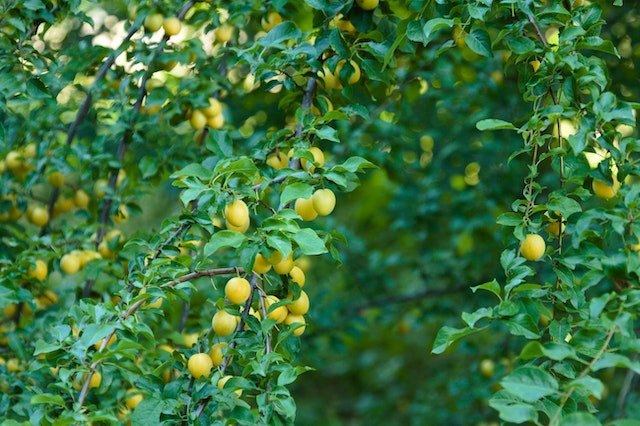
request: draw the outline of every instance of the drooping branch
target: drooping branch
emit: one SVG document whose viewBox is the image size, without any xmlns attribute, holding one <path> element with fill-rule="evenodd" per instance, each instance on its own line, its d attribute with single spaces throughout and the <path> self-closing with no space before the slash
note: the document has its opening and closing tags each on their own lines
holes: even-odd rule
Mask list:
<svg viewBox="0 0 640 426">
<path fill-rule="evenodd" d="M 249 297 L 243 306 L 243 310 L 241 314 L 239 322 L 234 333 L 234 335 L 242 331 L 246 325 L 245 319 L 250 313 L 251 306 L 253 301 L 253 296 L 258 286 L 258 274 L 253 273 L 250 281 L 251 289 Z M 198 419 L 208 404 L 211 400 L 211 396 L 208 396 L 199 401 L 199 403 L 195 413 Z M 231 362 L 232 357 L 233 356 L 229 355 L 223 360 L 223 362 L 219 368 L 223 374 Z M 237 340 L 232 340 L 229 344 L 229 349 L 235 348 L 237 344 Z"/>
<path fill-rule="evenodd" d="M 201 277 L 211 277 L 221 275 L 244 273 L 244 269 L 237 267 L 230 267 L 226 268 L 218 268 L 199 271 L 195 271 L 160 285 L 159 288 L 170 288 L 182 283 Z M 109 342 L 123 322 L 132 315 L 142 306 L 147 302 L 147 299 L 140 299 L 130 306 L 117 320 L 113 328 L 104 338 L 97 352 L 102 352 L 107 346 Z M 90 366 L 83 383 L 78 399 L 78 408 L 82 407 L 86 398 L 89 388 L 89 384 L 100 362 L 95 360 Z"/>
</svg>

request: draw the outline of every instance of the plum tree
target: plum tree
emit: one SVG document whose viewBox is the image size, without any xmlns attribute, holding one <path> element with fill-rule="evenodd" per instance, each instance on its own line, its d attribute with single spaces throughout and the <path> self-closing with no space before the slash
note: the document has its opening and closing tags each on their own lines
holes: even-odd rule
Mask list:
<svg viewBox="0 0 640 426">
<path fill-rule="evenodd" d="M 348 412 L 362 424 L 383 424 L 392 408 L 402 424 L 455 424 L 488 419 L 514 423 L 587 424 L 634 416 L 632 391 L 638 344 L 636 316 L 639 259 L 637 130 L 637 10 L 610 28 L 605 20 L 622 10 L 591 1 L 502 2 L 480 1 L 423 2 L 406 0 L 278 1 L 93 2 L 33 0 L 0 5 L 0 296 L 0 417 L 14 423 L 301 424 L 326 424 Z M 319 362 L 359 400 L 338 400 L 304 373 Z M 446 354 L 466 362 L 446 362 L 425 353 L 425 340 L 434 341 L 432 351 L 439 355 L 464 336 L 470 341 L 463 351 Z M 308 410 L 293 399 L 307 377 L 320 410 Z M 433 376 L 426 382 L 394 360 L 410 358 L 412 367 L 428 359 Z M 483 353 L 473 334 L 493 326 Z M 448 401 L 435 408 L 422 403 L 435 391 Z M 464 311 L 462 328 L 435 325 L 453 324 L 452 312 Z M 365 379 L 341 376 L 355 364 Z M 607 387 L 618 393 L 598 407 Z M 479 365 L 481 375 L 453 369 Z M 421 308 L 432 295 L 439 301 L 431 310 Z M 479 392 L 482 405 L 461 393 Z M 396 350 L 412 343 L 421 350 Z"/>
</svg>

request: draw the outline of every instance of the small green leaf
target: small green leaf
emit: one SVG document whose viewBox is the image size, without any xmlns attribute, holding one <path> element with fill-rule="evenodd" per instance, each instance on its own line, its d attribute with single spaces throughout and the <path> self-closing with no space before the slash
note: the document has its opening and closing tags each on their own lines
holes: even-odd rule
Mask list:
<svg viewBox="0 0 640 426">
<path fill-rule="evenodd" d="M 535 49 L 535 42 L 529 38 L 522 36 L 518 36 L 513 39 L 508 41 L 507 45 L 511 50 L 514 53 L 518 55 L 523 55 L 529 53 Z"/>
<path fill-rule="evenodd" d="M 269 47 L 284 48 L 286 41 L 299 38 L 302 34 L 293 22 L 285 21 L 270 30 L 266 36 L 262 37 L 256 41 L 257 44 L 264 47 Z"/>
<path fill-rule="evenodd" d="M 248 178 L 253 178 L 258 172 L 258 170 L 253 162 L 251 158 L 245 157 L 241 157 L 241 158 L 233 160 L 230 159 L 224 160 L 218 163 L 215 168 L 215 173 L 220 174 L 224 174 L 239 175 L 244 176 Z M 209 170 L 209 177 L 212 174 Z"/>
<path fill-rule="evenodd" d="M 489 34 L 485 30 L 481 29 L 475 29 L 465 37 L 465 41 L 468 47 L 474 52 L 482 56 L 489 57 L 493 56 Z"/>
<path fill-rule="evenodd" d="M 535 359 L 544 356 L 556 361 L 560 361 L 568 358 L 571 359 L 578 359 L 575 350 L 570 346 L 564 343 L 556 342 L 548 342 L 543 345 L 537 341 L 532 341 L 527 343 L 520 353 L 519 358 L 526 360 Z"/>
<path fill-rule="evenodd" d="M 507 226 L 517 226 L 523 224 L 523 218 L 521 214 L 508 212 L 502 214 L 496 219 L 496 223 L 500 225 Z"/>
<path fill-rule="evenodd" d="M 447 348 L 457 340 L 470 334 L 477 332 L 482 329 L 475 329 L 468 327 L 463 328 L 459 329 L 447 326 L 443 326 L 438 332 L 432 348 L 432 353 L 436 354 L 440 354 L 444 352 Z"/>
<path fill-rule="evenodd" d="M 292 251 L 292 247 L 291 240 L 287 236 L 280 232 L 273 232 L 268 235 L 266 239 L 268 246 L 280 252 L 285 257 L 289 255 Z"/>
<path fill-rule="evenodd" d="M 186 176 L 190 176 L 195 177 L 199 179 L 205 180 L 209 180 L 212 176 L 212 172 L 201 165 L 202 164 L 192 163 L 178 171 L 173 173 L 170 177 L 175 179 L 181 177 Z"/>
<path fill-rule="evenodd" d="M 377 168 L 377 166 L 369 161 L 361 157 L 355 156 L 349 158 L 343 163 L 339 166 L 353 173 L 360 172 L 368 168 Z"/>
<path fill-rule="evenodd" d="M 501 390 L 496 393 L 489 401 L 489 405 L 493 408 L 498 411 L 500 418 L 508 422 L 519 424 L 527 422 L 532 422 L 537 423 L 538 416 L 536 411 L 532 405 L 524 403 L 524 402 L 508 392 Z"/>
<path fill-rule="evenodd" d="M 455 22 L 451 19 L 435 18 L 428 21 L 424 24 L 423 29 L 424 37 L 427 42 L 431 40 L 431 35 L 435 32 L 443 28 L 451 28 Z"/>
<path fill-rule="evenodd" d="M 285 186 L 281 194 L 280 199 L 281 204 L 285 205 L 294 200 L 298 198 L 309 198 L 312 194 L 313 190 L 313 186 L 305 183 L 299 182 L 295 182 L 295 183 Z"/>
<path fill-rule="evenodd" d="M 559 426 L 601 426 L 602 424 L 594 416 L 589 413 L 583 412 L 575 412 L 563 417 L 560 421 Z"/>
<path fill-rule="evenodd" d="M 61 348 L 61 344 L 50 344 L 46 342 L 41 339 L 37 340 L 35 346 L 34 356 L 45 353 L 49 353 L 57 350 Z"/>
<path fill-rule="evenodd" d="M 472 313 L 463 312 L 461 316 L 463 321 L 470 327 L 474 328 L 477 321 L 487 318 L 491 318 L 493 315 L 493 309 L 485 308 L 479 308 L 479 309 Z"/>
<path fill-rule="evenodd" d="M 40 394 L 32 396 L 30 402 L 32 405 L 39 404 L 53 404 L 63 406 L 65 405 L 64 400 L 60 395 L 57 395 L 45 393 L 46 394 Z"/>
<path fill-rule="evenodd" d="M 475 293 L 478 289 L 485 290 L 491 292 L 496 295 L 500 300 L 501 298 L 501 289 L 500 285 L 496 279 L 494 279 L 494 280 L 477 286 L 471 287 L 471 290 Z"/>
<path fill-rule="evenodd" d="M 582 207 L 578 202 L 571 198 L 562 196 L 558 196 L 551 198 L 547 205 L 547 207 L 550 211 L 559 212 L 561 216 L 565 219 L 574 214 L 582 211 Z"/>
<path fill-rule="evenodd" d="M 323 240 L 312 229 L 306 228 L 292 234 L 291 238 L 295 241 L 298 246 L 305 255 L 317 255 L 322 254 L 327 252 L 327 249 Z"/>
<path fill-rule="evenodd" d="M 540 368 L 527 366 L 518 368 L 513 371 L 500 382 L 504 389 L 514 395 L 526 402 L 532 403 L 544 397 L 552 394 L 558 391 L 559 385 L 555 378 Z"/>
<path fill-rule="evenodd" d="M 140 160 L 139 164 L 139 168 L 142 174 L 142 178 L 148 178 L 155 175 L 157 173 L 159 166 L 157 158 L 146 156 Z"/>
<path fill-rule="evenodd" d="M 329 126 L 323 126 L 315 130 L 315 133 L 320 139 L 338 143 L 340 143 L 340 139 L 339 139 L 337 130 Z"/>
<path fill-rule="evenodd" d="M 204 250 L 204 256 L 209 257 L 219 249 L 223 247 L 227 247 L 238 248 L 245 240 L 246 236 L 239 232 L 228 230 L 221 230 L 221 231 L 214 233 L 209 242 L 205 245 Z"/>
<path fill-rule="evenodd" d="M 593 377 L 585 376 L 586 377 L 579 378 L 572 381 L 569 384 L 570 387 L 579 387 L 583 389 L 588 395 L 592 395 L 599 399 L 601 399 L 604 388 L 604 384 L 599 380 Z"/>
<path fill-rule="evenodd" d="M 497 119 L 484 119 L 476 122 L 476 128 L 481 131 L 492 130 L 496 130 L 507 129 L 512 130 L 517 128 L 511 123 L 503 120 Z"/>
</svg>

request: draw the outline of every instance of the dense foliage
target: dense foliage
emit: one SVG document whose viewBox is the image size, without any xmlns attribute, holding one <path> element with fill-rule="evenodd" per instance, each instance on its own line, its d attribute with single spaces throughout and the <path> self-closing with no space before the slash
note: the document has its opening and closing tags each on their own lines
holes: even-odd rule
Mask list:
<svg viewBox="0 0 640 426">
<path fill-rule="evenodd" d="M 566 425 L 639 425 L 637 314 L 640 303 L 640 251 L 637 112 L 639 7 L 582 1 L 454 1 L 367 0 L 123 2 L 0 0 L 0 139 L 3 156 L 0 192 L 0 308 L 0 416 L 10 424 L 140 423 L 167 424 L 464 424 L 490 422 Z"/>
</svg>

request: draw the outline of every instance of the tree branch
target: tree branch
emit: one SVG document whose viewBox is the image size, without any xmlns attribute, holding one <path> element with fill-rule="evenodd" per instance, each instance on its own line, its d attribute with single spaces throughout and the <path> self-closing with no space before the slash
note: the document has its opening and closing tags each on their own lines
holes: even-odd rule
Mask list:
<svg viewBox="0 0 640 426">
<path fill-rule="evenodd" d="M 195 271 L 173 280 L 160 285 L 161 288 L 173 287 L 181 283 L 205 276 L 212 277 L 212 276 L 244 273 L 243 268 L 232 267 L 234 268 L 221 268 L 199 271 Z M 117 321 L 111 332 L 106 335 L 97 351 L 102 352 L 116 332 L 118 328 L 126 319 L 132 315 L 143 305 L 147 302 L 146 298 L 137 301 L 127 309 Z M 89 383 L 99 365 L 99 361 L 94 361 L 90 366 L 78 398 L 78 409 L 82 407 L 87 396 Z"/>
</svg>

